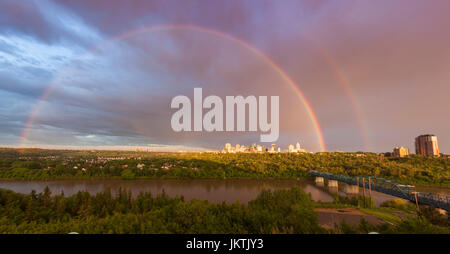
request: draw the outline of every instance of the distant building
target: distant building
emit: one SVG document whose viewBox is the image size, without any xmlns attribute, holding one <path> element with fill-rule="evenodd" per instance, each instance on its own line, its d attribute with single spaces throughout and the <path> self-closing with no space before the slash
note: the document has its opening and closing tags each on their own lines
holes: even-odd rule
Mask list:
<svg viewBox="0 0 450 254">
<path fill-rule="evenodd" d="M 437 136 L 428 134 L 426 135 L 421 135 L 415 138 L 415 150 L 416 154 L 424 156 L 439 156 L 439 152 Z"/>
<path fill-rule="evenodd" d="M 270 151 L 271 153 L 275 153 L 276 151 L 276 144 L 271 144 L 271 147 Z"/>
<path fill-rule="evenodd" d="M 291 145 L 289 145 L 288 150 L 290 153 L 294 152 L 294 147 L 291 143 Z"/>
<path fill-rule="evenodd" d="M 294 145 L 290 144 L 292 145 L 289 145 L 288 150 L 288 152 L 293 153 L 307 152 L 306 151 L 305 149 L 301 149 L 300 143 L 298 142 L 297 141 L 295 148 Z"/>
<path fill-rule="evenodd" d="M 220 151 L 223 153 L 235 153 L 246 152 L 250 152 L 254 151 L 254 148 L 250 147 L 245 147 L 247 146 L 243 145 L 236 144 L 236 146 L 233 146 L 229 143 L 227 143 L 223 149 Z"/>
<path fill-rule="evenodd" d="M 393 156 L 396 157 L 405 157 L 409 155 L 409 150 L 408 148 L 400 147 L 395 147 L 393 150 Z"/>
<path fill-rule="evenodd" d="M 256 148 L 257 152 L 263 152 L 264 150 L 263 146 L 259 145 L 257 145 Z"/>
<path fill-rule="evenodd" d="M 271 146 L 267 148 L 263 145 L 260 145 L 255 143 L 251 145 L 248 146 L 236 144 L 237 145 L 233 146 L 229 143 L 226 143 L 222 150 L 221 149 L 221 153 L 262 153 L 266 152 L 273 153 L 281 153 L 282 151 L 281 147 L 277 147 L 277 145 L 275 144 L 271 144 Z M 306 150 L 301 148 L 299 143 L 297 143 L 295 147 L 292 145 L 289 146 L 288 151 L 289 152 L 295 153 L 306 152 Z"/>
<path fill-rule="evenodd" d="M 236 152 L 248 152 L 251 150 L 248 148 L 244 145 L 236 145 Z"/>
<path fill-rule="evenodd" d="M 226 143 L 224 149 L 223 148 L 222 153 L 231 153 L 235 152 L 234 147 L 232 147 L 230 143 Z"/>
<path fill-rule="evenodd" d="M 150 148 L 143 148 L 137 147 L 135 150 L 135 152 L 149 152 L 152 151 L 148 149 Z"/>
</svg>

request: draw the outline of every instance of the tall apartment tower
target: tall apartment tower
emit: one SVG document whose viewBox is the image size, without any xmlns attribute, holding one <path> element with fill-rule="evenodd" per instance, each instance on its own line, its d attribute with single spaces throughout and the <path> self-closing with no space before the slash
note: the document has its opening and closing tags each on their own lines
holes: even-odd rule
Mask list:
<svg viewBox="0 0 450 254">
<path fill-rule="evenodd" d="M 416 154 L 424 156 L 439 156 L 439 151 L 437 137 L 434 135 L 426 134 L 428 135 L 421 135 L 415 138 L 415 148 Z"/>
</svg>

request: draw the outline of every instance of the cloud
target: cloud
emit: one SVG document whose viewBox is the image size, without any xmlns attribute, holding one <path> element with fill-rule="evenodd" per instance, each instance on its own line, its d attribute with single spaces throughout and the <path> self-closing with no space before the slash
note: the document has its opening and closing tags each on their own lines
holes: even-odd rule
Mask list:
<svg viewBox="0 0 450 254">
<path fill-rule="evenodd" d="M 115 142 L 126 142 L 127 138 L 134 137 L 142 142 L 176 144 L 202 145 L 216 148 L 227 141 L 241 142 L 244 135 L 255 143 L 259 138 L 259 134 L 213 133 L 208 134 L 194 133 L 174 133 L 170 126 L 171 114 L 175 111 L 169 108 L 171 99 L 176 95 L 184 94 L 192 98 L 193 88 L 199 86 L 204 88 L 205 96 L 211 94 L 223 97 L 227 95 L 280 95 L 283 99 L 281 108 L 297 107 L 293 118 L 286 114 L 281 118 L 283 130 L 305 130 L 305 141 L 313 147 L 316 143 L 315 133 L 311 131 L 312 125 L 307 116 L 306 110 L 283 78 L 270 65 L 267 61 L 238 43 L 204 32 L 179 31 L 175 34 L 163 34 L 157 35 L 147 34 L 129 39 L 126 44 L 121 41 L 109 43 L 107 47 L 86 56 L 83 61 L 67 68 L 52 82 L 52 94 L 41 104 L 30 135 L 30 141 L 42 143 L 41 137 L 49 137 L 41 132 L 46 129 L 56 129 L 69 135 L 82 136 L 95 135 L 103 139 L 107 136 L 122 137 Z M 53 141 L 68 142 L 66 138 L 59 137 Z M 162 41 L 171 44 L 169 48 L 157 43 Z M 145 45 L 151 45 L 151 50 L 142 50 Z M 82 143 L 78 138 L 70 142 Z M 93 138 L 90 142 L 100 142 Z M 265 70 L 265 74 L 261 75 L 261 70 Z"/>
<path fill-rule="evenodd" d="M 0 3 L 0 32 L 6 35 L 24 35 L 29 36 L 46 43 L 52 45 L 69 42 L 84 47 L 86 47 L 96 40 L 100 39 L 101 35 L 94 29 L 85 25 L 77 16 L 71 14 L 70 11 L 63 8 L 51 1 L 45 0 L 33 1 L 23 1 L 5 0 Z"/>
<path fill-rule="evenodd" d="M 117 35 L 145 27 L 164 24 L 192 24 L 223 32 L 244 40 L 266 54 L 296 82 L 316 112 L 329 148 L 352 151 L 366 149 L 362 127 L 367 128 L 372 151 L 385 151 L 400 145 L 412 147 L 413 138 L 423 132 L 432 132 L 438 135 L 442 152 L 450 149 L 449 122 L 445 117 L 450 106 L 447 96 L 449 91 L 450 34 L 443 31 L 450 26 L 449 1 L 395 1 L 364 2 L 360 1 L 182 1 L 162 0 L 140 1 L 64 1 L 1 1 L 0 9 L 0 95 L 7 101 L 18 101 L 19 107 L 6 107 L 1 113 L 5 130 L 0 138 L 0 143 L 9 142 L 21 131 L 13 130 L 26 121 L 23 116 L 30 111 L 50 83 L 54 88 L 39 110 L 29 142 L 45 143 L 45 137 L 52 136 L 52 143 L 100 144 L 109 145 L 148 143 L 218 147 L 225 142 L 252 143 L 259 135 L 173 133 L 168 125 L 171 112 L 167 104 L 173 96 L 181 94 L 190 95 L 196 86 L 203 86 L 205 94 L 230 95 L 281 95 L 283 99 L 281 144 L 286 145 L 301 140 L 309 150 L 318 150 L 316 136 L 305 108 L 294 92 L 268 63 L 238 43 L 194 29 L 145 33 L 118 40 Z"/>
<path fill-rule="evenodd" d="M 56 36 L 54 29 L 52 29 L 51 23 L 47 21 L 45 17 L 38 9 L 38 6 L 35 1 L 23 2 L 11 0 L 5 0 L 0 3 L 0 8 L 1 12 L 0 19 L 0 29 L 5 33 L 11 33 L 17 31 L 22 32 L 20 33 L 31 35 L 44 40 L 48 41 L 55 38 Z"/>
</svg>

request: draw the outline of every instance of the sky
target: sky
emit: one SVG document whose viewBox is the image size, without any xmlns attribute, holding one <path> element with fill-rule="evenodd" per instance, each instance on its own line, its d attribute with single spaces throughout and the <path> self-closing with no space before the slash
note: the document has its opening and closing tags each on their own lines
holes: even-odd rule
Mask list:
<svg viewBox="0 0 450 254">
<path fill-rule="evenodd" d="M 450 71 L 450 2 L 445 0 L 422 1 L 416 0 L 338 1 L 312 0 L 308 1 L 290 0 L 206 1 L 148 0 L 144 1 L 0 0 L 0 146 L 11 146 L 97 148 L 150 147 L 155 150 L 196 150 L 221 149 L 225 143 L 258 144 L 260 132 L 174 132 L 169 125 L 174 110 L 170 108 L 170 100 L 179 94 L 193 98 L 193 88 L 202 87 L 204 96 L 280 96 L 280 138 L 276 143 L 284 149 L 297 142 L 309 151 L 347 151 L 387 152 L 399 145 L 414 151 L 414 137 L 430 133 L 438 136 L 440 152 L 450 154 Z"/>
</svg>

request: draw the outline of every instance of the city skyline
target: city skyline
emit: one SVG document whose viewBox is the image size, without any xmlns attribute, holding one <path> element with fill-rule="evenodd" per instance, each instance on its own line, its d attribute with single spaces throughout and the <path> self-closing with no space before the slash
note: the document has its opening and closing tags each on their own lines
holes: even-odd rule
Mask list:
<svg viewBox="0 0 450 254">
<path fill-rule="evenodd" d="M 349 1 L 288 1 L 281 3 L 270 1 L 247 2 L 237 1 L 218 2 L 138 1 L 133 4 L 122 2 L 112 5 L 105 1 L 88 2 L 58 1 L 5 1 L 0 4 L 0 147 L 102 147 L 106 148 L 152 146 L 170 150 L 209 149 L 219 150 L 225 143 L 259 143 L 259 133 L 247 132 L 219 133 L 174 133 L 170 127 L 170 99 L 180 94 L 192 98 L 193 87 L 202 87 L 205 95 L 280 96 L 280 138 L 275 143 L 284 148 L 300 139 L 302 147 L 308 151 L 388 152 L 399 146 L 415 151 L 414 137 L 431 132 L 439 138 L 439 151 L 445 154 L 450 154 L 450 122 L 447 118 L 450 101 L 445 97 L 450 91 L 448 71 L 450 67 L 450 35 L 441 29 L 450 26 L 450 18 L 446 12 L 450 7 L 448 0 L 425 3 L 421 1 L 375 1 L 371 2 Z"/>
<path fill-rule="evenodd" d="M 52 149 L 56 150 L 60 149 L 65 150 L 100 150 L 124 151 L 147 152 L 216 152 L 228 153 L 249 152 L 257 153 L 262 152 L 276 153 L 277 152 L 300 153 L 314 153 L 301 147 L 300 142 L 296 142 L 295 146 L 291 144 L 285 148 L 283 148 L 275 143 L 271 143 L 266 146 L 264 143 L 253 143 L 249 145 L 237 143 L 234 147 L 231 143 L 226 143 L 222 149 L 209 149 L 201 147 L 194 147 L 179 145 L 160 145 L 150 144 L 142 146 L 74 146 L 66 145 L 58 146 L 46 145 L 26 146 L 22 145 L 16 146 L 0 146 L 0 148 L 27 148 Z M 422 134 L 414 139 L 415 147 L 415 155 L 428 156 L 439 156 L 444 153 L 440 153 L 436 135 L 430 134 Z M 392 156 L 397 157 L 407 157 L 411 155 L 408 147 L 398 146 L 393 148 Z M 340 150 L 328 151 L 326 152 L 345 152 Z M 384 152 L 380 152 L 380 154 L 388 154 L 391 152 L 385 151 Z M 347 152 L 365 152 L 363 151 L 344 151 Z"/>
</svg>

